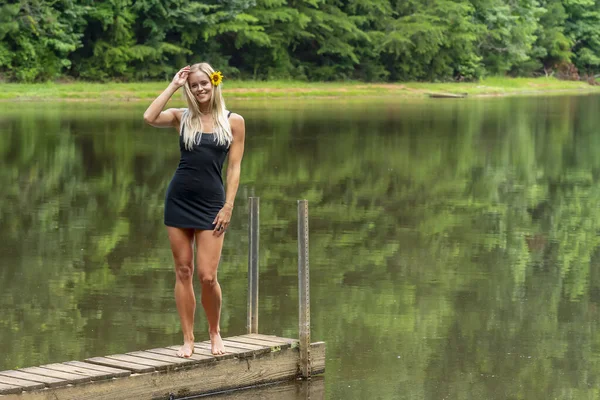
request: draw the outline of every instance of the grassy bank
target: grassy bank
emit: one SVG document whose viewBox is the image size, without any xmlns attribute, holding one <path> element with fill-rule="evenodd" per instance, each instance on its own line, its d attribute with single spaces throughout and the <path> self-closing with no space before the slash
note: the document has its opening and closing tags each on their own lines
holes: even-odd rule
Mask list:
<svg viewBox="0 0 600 400">
<path fill-rule="evenodd" d="M 369 83 L 351 82 L 327 83 L 276 81 L 261 82 L 251 81 L 225 81 L 224 92 L 228 98 L 242 99 L 265 98 L 341 97 L 367 96 L 372 97 L 424 97 L 432 93 L 467 94 L 471 96 L 490 96 L 513 95 L 600 92 L 600 86 L 592 86 L 585 82 L 562 81 L 552 78 L 490 78 L 474 83 Z M 94 83 L 77 82 L 71 83 L 22 84 L 0 83 L 0 100 L 9 101 L 45 101 L 49 100 L 86 101 L 133 101 L 154 99 L 166 86 L 167 82 L 135 83 Z"/>
</svg>

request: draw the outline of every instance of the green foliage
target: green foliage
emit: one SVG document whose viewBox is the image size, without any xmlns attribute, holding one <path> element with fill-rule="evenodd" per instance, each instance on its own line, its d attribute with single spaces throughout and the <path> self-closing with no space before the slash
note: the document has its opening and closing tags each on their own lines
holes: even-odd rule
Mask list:
<svg viewBox="0 0 600 400">
<path fill-rule="evenodd" d="M 571 62 L 572 55 L 571 51 L 574 41 L 565 34 L 565 23 L 568 17 L 564 6 L 561 0 L 548 0 L 541 5 L 546 10 L 540 20 L 540 27 L 538 27 L 536 46 L 535 50 L 541 63 L 546 71 L 559 65 Z"/>
<path fill-rule="evenodd" d="M 84 7 L 68 0 L 49 1 L 39 0 L 28 0 L 0 6 L 0 72 L 4 72 L 9 79 L 25 82 L 30 82 L 58 78 L 71 64 L 69 57 L 78 47 L 82 46 L 80 28 L 83 21 Z"/>
<path fill-rule="evenodd" d="M 225 1 L 169 0 L 110 0 L 99 2 L 88 0 L 14 0 L 0 6 L 0 73 L 9 80 L 22 82 L 43 81 L 64 76 L 96 81 L 117 80 L 131 81 L 168 79 L 183 65 L 205 60 L 214 64 L 230 78 L 257 79 L 288 79 L 322 81 L 349 80 L 376 81 L 431 81 L 476 80 L 486 75 L 508 74 L 514 76 L 558 75 L 576 79 L 578 70 L 584 75 L 600 73 L 600 0 L 430 0 L 229 0 Z"/>
<path fill-rule="evenodd" d="M 566 23 L 566 33 L 575 44 L 573 48 L 574 58 L 574 62 L 580 70 L 590 73 L 593 73 L 599 69 L 600 65 L 600 33 L 600 1 L 594 0 L 571 0 L 564 3 L 566 11 L 569 17 Z"/>
</svg>

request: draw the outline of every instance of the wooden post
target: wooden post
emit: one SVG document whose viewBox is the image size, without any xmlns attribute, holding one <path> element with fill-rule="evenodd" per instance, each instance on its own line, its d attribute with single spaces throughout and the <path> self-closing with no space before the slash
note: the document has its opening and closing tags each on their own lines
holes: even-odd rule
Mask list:
<svg viewBox="0 0 600 400">
<path fill-rule="evenodd" d="M 308 215 L 308 200 L 298 200 L 298 268 L 299 290 L 299 334 L 300 356 L 300 368 L 302 379 L 310 379 L 311 375 L 310 344 L 310 301 L 309 256 L 309 238 Z"/>
<path fill-rule="evenodd" d="M 249 248 L 248 271 L 248 294 L 247 317 L 247 333 L 258 333 L 258 304 L 259 266 L 259 197 L 249 197 Z"/>
</svg>

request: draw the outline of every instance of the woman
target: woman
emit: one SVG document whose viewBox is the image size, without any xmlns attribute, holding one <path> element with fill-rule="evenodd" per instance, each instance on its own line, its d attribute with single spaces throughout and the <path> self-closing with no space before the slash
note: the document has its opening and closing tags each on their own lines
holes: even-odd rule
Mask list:
<svg viewBox="0 0 600 400">
<path fill-rule="evenodd" d="M 155 127 L 175 128 L 179 133 L 179 142 L 181 157 L 179 165 L 168 187 L 165 201 L 164 220 L 168 233 L 176 270 L 175 298 L 183 333 L 183 345 L 177 353 L 181 357 L 190 357 L 194 351 L 194 316 L 196 304 L 192 281 L 194 266 L 193 244 L 196 244 L 195 264 L 201 285 L 201 301 L 208 321 L 212 355 L 218 355 L 226 353 L 220 335 L 221 289 L 216 277 L 225 233 L 229 224 L 239 183 L 241 162 L 244 150 L 245 128 L 244 120 L 240 115 L 226 111 L 220 84 L 223 76 L 205 62 L 182 68 L 163 92 L 153 101 L 144 114 L 144 121 Z M 171 96 L 183 85 L 188 109 L 171 108 L 162 111 Z M 221 170 L 227 154 L 228 158 L 226 193 L 223 186 Z"/>
</svg>

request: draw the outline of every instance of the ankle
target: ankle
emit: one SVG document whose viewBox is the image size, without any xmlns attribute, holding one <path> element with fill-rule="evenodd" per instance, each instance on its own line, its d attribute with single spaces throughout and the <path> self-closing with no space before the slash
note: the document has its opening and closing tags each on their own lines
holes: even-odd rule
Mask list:
<svg viewBox="0 0 600 400">
<path fill-rule="evenodd" d="M 218 330 L 209 330 L 209 336 L 220 336 L 220 329 L 216 329 Z"/>
<path fill-rule="evenodd" d="M 195 339 L 194 336 L 189 336 L 185 337 L 184 335 L 184 343 L 194 343 Z"/>
</svg>

